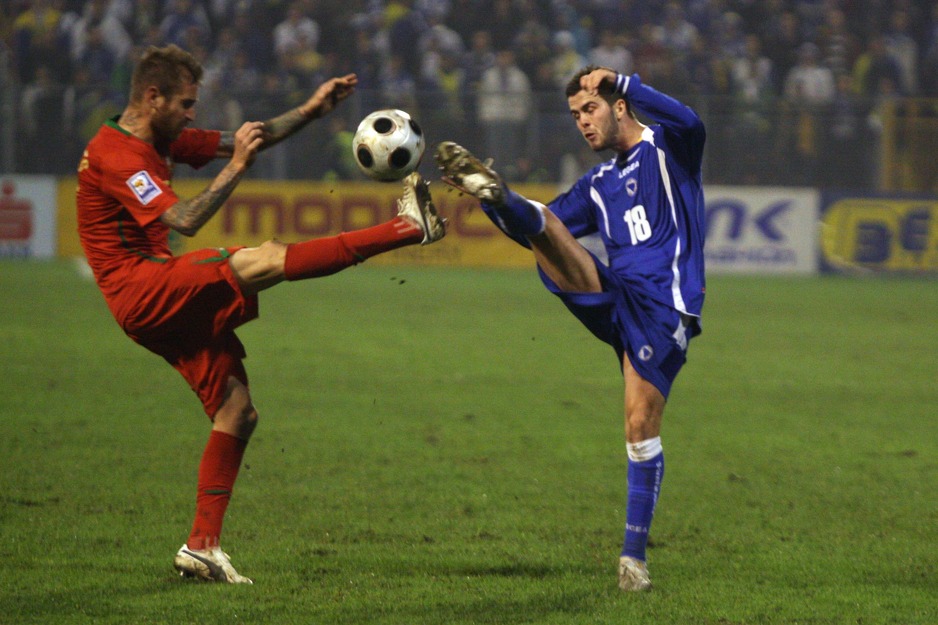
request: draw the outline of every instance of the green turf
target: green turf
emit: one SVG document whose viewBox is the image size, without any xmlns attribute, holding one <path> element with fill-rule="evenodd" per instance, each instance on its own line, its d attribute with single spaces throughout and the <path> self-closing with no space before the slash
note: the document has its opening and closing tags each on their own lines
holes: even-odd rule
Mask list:
<svg viewBox="0 0 938 625">
<path fill-rule="evenodd" d="M 196 468 L 209 425 L 197 402 L 175 371 L 122 336 L 93 284 L 79 279 L 67 262 L 0 265 L 0 596 L 1 624 L 469 624 L 938 624 L 938 283 L 922 279 L 712 277 L 702 336 L 691 343 L 689 362 L 675 385 L 664 423 L 667 472 L 653 530 L 649 562 L 656 589 L 645 595 L 624 595 L 616 589 L 615 568 L 624 525 L 625 473 L 620 377 L 612 350 L 593 339 L 540 284 L 533 272 L 359 267 L 329 278 L 278 287 L 262 296 L 262 317 L 241 330 L 260 419 L 227 519 L 224 543 L 239 570 L 257 580 L 253 588 L 198 584 L 174 577 L 170 559 L 189 532 Z"/>
</svg>

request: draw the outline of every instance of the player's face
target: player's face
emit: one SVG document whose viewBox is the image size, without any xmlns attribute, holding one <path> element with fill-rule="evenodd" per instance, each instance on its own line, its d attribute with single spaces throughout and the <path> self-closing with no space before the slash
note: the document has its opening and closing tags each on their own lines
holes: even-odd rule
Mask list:
<svg viewBox="0 0 938 625">
<path fill-rule="evenodd" d="M 189 83 L 173 96 L 169 98 L 162 98 L 161 103 L 152 119 L 152 124 L 155 136 L 158 140 L 170 142 L 178 138 L 187 125 L 195 119 L 195 106 L 198 100 L 198 83 Z"/>
<path fill-rule="evenodd" d="M 597 95 L 590 95 L 583 90 L 568 99 L 570 112 L 577 125 L 578 129 L 592 149 L 597 152 L 609 149 L 614 149 L 617 143 L 619 127 L 614 111 L 606 101 Z"/>
</svg>

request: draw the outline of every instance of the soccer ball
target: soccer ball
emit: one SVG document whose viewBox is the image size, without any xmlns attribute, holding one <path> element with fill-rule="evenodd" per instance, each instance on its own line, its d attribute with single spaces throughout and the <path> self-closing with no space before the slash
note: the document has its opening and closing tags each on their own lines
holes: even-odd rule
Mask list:
<svg viewBox="0 0 938 625">
<path fill-rule="evenodd" d="M 373 112 L 365 117 L 360 123 L 353 139 L 352 147 L 356 163 L 361 171 L 370 178 L 380 181 L 393 181 L 400 180 L 415 170 L 420 162 L 426 146 L 422 130 L 406 111 L 395 109 L 384 109 Z"/>
</svg>

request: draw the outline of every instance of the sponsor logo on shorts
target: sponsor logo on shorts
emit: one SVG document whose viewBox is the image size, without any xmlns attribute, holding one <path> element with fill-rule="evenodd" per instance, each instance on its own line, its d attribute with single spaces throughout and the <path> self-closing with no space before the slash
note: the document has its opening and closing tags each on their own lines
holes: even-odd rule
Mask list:
<svg viewBox="0 0 938 625">
<path fill-rule="evenodd" d="M 143 205 L 147 205 L 149 202 L 162 193 L 162 189 L 157 185 L 146 171 L 142 170 L 129 178 L 126 183 Z"/>
<path fill-rule="evenodd" d="M 654 352 L 653 348 L 649 345 L 643 345 L 638 351 L 638 356 L 640 360 L 648 362 L 653 356 Z"/>
</svg>

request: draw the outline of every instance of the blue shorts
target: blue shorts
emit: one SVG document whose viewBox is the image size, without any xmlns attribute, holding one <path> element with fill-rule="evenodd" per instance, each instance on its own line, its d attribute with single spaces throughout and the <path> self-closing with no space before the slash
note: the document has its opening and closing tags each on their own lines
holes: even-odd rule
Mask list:
<svg viewBox="0 0 938 625">
<path fill-rule="evenodd" d="M 627 355 L 631 365 L 642 377 L 651 383 L 667 398 L 674 380 L 686 360 L 686 351 L 690 338 L 700 333 L 698 320 L 646 296 L 637 296 L 629 287 L 594 256 L 604 291 L 599 293 L 578 293 L 564 292 L 539 268 L 542 281 L 595 336 L 615 349 L 621 366 L 623 354 Z"/>
</svg>

